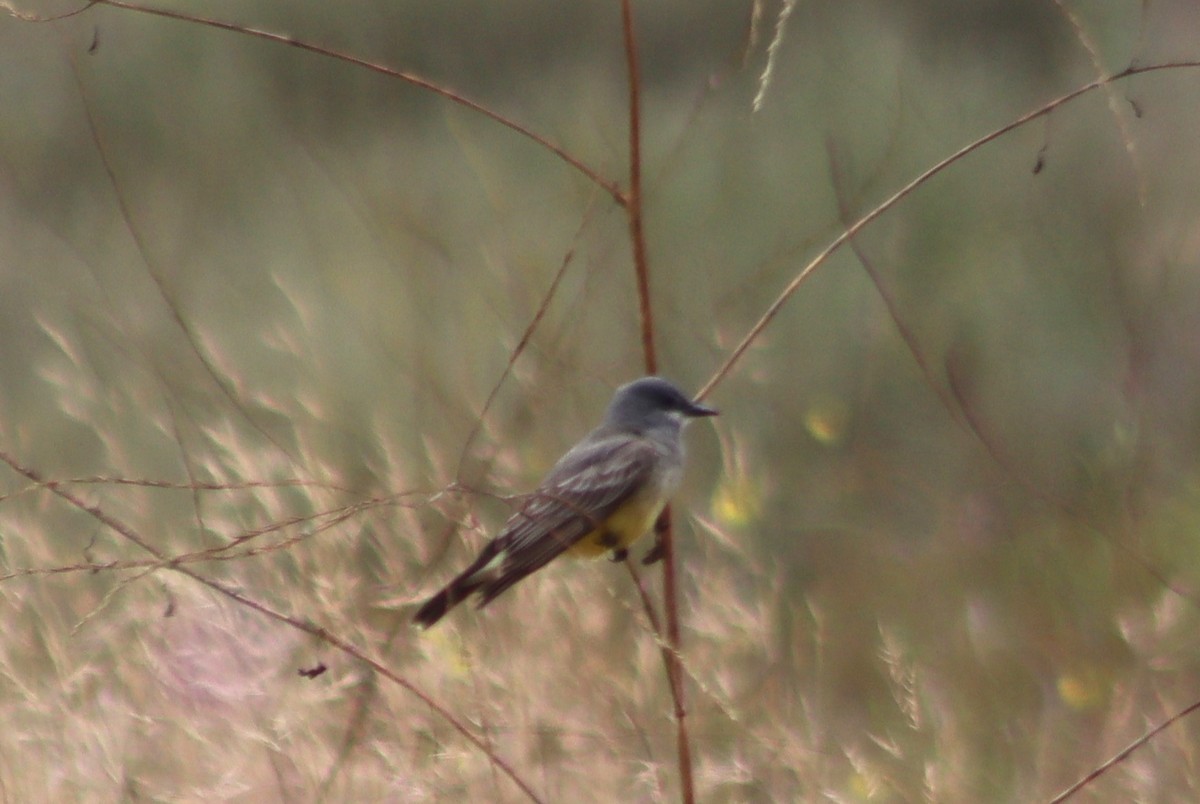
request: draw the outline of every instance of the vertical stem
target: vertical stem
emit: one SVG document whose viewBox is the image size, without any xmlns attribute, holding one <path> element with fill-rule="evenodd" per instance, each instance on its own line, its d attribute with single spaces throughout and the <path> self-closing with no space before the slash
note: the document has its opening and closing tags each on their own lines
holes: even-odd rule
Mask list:
<svg viewBox="0 0 1200 804">
<path fill-rule="evenodd" d="M 649 273 L 642 212 L 642 167 L 640 137 L 640 77 L 631 0 L 621 0 L 622 22 L 629 81 L 629 133 L 630 183 L 626 197 L 637 289 L 644 360 L 648 374 L 658 372 L 650 296 Z M 661 531 L 657 534 L 663 564 L 664 594 L 668 650 L 663 651 L 667 678 L 673 699 L 681 795 L 684 804 L 695 804 L 692 760 L 686 718 L 682 667 L 680 661 L 681 636 L 677 600 L 678 592 L 669 507 L 663 514 Z"/>
<path fill-rule="evenodd" d="M 640 74 L 636 48 L 631 0 L 622 0 L 622 19 L 629 80 L 629 138 L 630 182 L 626 197 L 626 210 L 629 222 L 639 305 L 639 316 L 645 365 L 648 373 L 653 374 L 657 372 L 657 359 L 653 336 L 653 320 L 651 311 L 648 263 L 643 225 L 640 132 Z"/>
<path fill-rule="evenodd" d="M 664 585 L 664 607 L 666 619 L 666 636 L 670 651 L 665 657 L 668 676 L 672 688 L 676 726 L 677 759 L 679 765 L 682 801 L 686 804 L 694 804 L 695 799 L 692 761 L 689 737 L 686 725 L 686 711 L 680 650 L 681 646 L 681 635 L 677 601 L 677 584 L 670 509 L 666 508 L 663 515 L 664 526 L 660 537 Z"/>
</svg>

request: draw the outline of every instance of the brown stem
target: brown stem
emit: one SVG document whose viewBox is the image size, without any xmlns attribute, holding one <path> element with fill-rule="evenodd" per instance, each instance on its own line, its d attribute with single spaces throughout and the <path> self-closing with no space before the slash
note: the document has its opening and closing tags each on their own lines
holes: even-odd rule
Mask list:
<svg viewBox="0 0 1200 804">
<path fill-rule="evenodd" d="M 640 76 L 631 0 L 621 0 L 622 24 L 629 83 L 629 133 L 630 185 L 625 195 L 635 270 L 644 361 L 647 373 L 657 373 L 657 357 L 655 348 L 647 253 L 642 208 L 642 166 L 640 136 Z M 687 727 L 682 667 L 680 661 L 681 639 L 678 608 L 678 595 L 671 523 L 668 507 L 661 517 L 656 548 L 661 551 L 663 571 L 663 589 L 667 647 L 662 651 L 665 669 L 673 698 L 681 798 L 684 804 L 694 804 L 695 797 L 691 751 Z M 643 602 L 653 623 L 652 607 L 643 593 Z"/>
<path fill-rule="evenodd" d="M 1083 778 L 1053 798 L 1049 804 L 1058 804 L 1065 801 L 1091 782 L 1127 758 L 1135 751 L 1140 748 L 1161 732 L 1186 716 L 1200 709 L 1200 701 L 1196 701 L 1147 732 L 1110 759 L 1090 772 Z"/>
<path fill-rule="evenodd" d="M 631 4 L 630 0 L 622 0 L 622 18 L 629 82 L 629 138 L 630 184 L 625 196 L 626 202 L 625 207 L 629 223 L 639 306 L 639 317 L 645 366 L 648 373 L 653 374 L 657 372 L 657 359 L 653 335 L 653 321 L 650 300 L 649 273 L 642 210 L 642 176 L 640 134 L 640 76 Z"/>
<path fill-rule="evenodd" d="M 1200 67 L 1200 61 L 1180 61 L 1153 65 L 1130 67 L 1118 73 L 1091 81 L 1019 117 L 966 145 L 925 170 L 843 231 L 798 272 L 746 334 L 696 396 L 697 401 L 704 399 L 731 370 L 805 280 L 838 250 L 849 242 L 863 229 L 936 175 L 980 148 L 1010 132 L 1050 113 L 1062 106 L 1094 90 L 1133 76 L 1162 70 Z"/>
<path fill-rule="evenodd" d="M 368 655 L 347 640 L 317 625 L 277 611 L 235 589 L 175 562 L 131 526 L 107 513 L 98 506 L 89 504 L 57 483 L 45 480 L 39 472 L 23 465 L 6 453 L 0 451 L 0 460 L 18 474 L 53 493 L 75 508 L 91 516 L 106 527 L 159 560 L 165 567 L 188 577 L 228 598 L 265 616 L 306 633 L 371 667 L 374 671 L 397 684 L 415 696 L 487 756 L 492 764 L 511 779 L 531 801 L 543 801 L 527 782 L 518 775 L 513 767 L 448 710 L 410 681 L 394 672 L 377 659 Z"/>
<path fill-rule="evenodd" d="M 618 205 L 625 205 L 625 196 L 617 183 L 603 176 L 560 146 L 511 119 L 457 92 L 411 73 L 336 51 L 329 48 L 289 36 L 212 18 L 207 18 L 188 13 L 118 0 L 95 0 L 90 5 L 100 5 L 198 24 L 263 39 L 342 61 L 401 80 L 438 95 L 486 117 L 535 142 L 552 153 L 607 192 Z"/>
</svg>

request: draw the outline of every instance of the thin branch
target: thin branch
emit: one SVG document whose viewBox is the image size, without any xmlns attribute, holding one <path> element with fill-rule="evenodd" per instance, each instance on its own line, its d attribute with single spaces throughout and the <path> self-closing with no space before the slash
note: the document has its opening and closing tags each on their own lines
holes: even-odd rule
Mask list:
<svg viewBox="0 0 1200 804">
<path fill-rule="evenodd" d="M 654 323 L 651 304 L 649 270 L 643 216 L 640 98 L 640 73 L 632 5 L 631 0 L 621 0 L 622 26 L 628 76 L 630 181 L 625 208 L 629 223 L 636 280 L 644 364 L 648 374 L 657 374 L 658 364 L 654 340 Z M 663 512 L 656 527 L 656 548 L 660 553 L 663 569 L 663 595 L 668 649 L 662 651 L 664 665 L 673 699 L 676 728 L 676 744 L 682 802 L 694 804 L 695 796 L 691 750 L 686 720 L 685 694 L 680 656 L 682 642 L 678 606 L 678 588 L 669 505 Z M 639 582 L 638 587 L 648 615 L 654 623 L 653 608 Z"/>
<path fill-rule="evenodd" d="M 489 761 L 513 781 L 531 801 L 543 801 L 532 788 L 519 776 L 511 765 L 488 746 L 449 711 L 414 684 L 391 670 L 379 660 L 367 654 L 341 637 L 317 625 L 280 612 L 224 584 L 174 562 L 164 553 L 142 536 L 132 527 L 108 514 L 98 506 L 89 504 L 55 482 L 45 480 L 39 472 L 24 466 L 5 452 L 0 451 L 0 461 L 8 465 L 14 472 L 47 489 L 77 509 L 89 515 L 111 530 L 164 563 L 164 567 L 188 577 L 230 599 L 267 617 L 308 634 L 349 656 L 362 662 L 415 696 L 488 757 Z"/>
<path fill-rule="evenodd" d="M 642 203 L 643 199 L 640 118 L 640 73 L 631 4 L 631 0 L 621 0 L 622 20 L 628 75 L 630 184 L 626 196 L 625 208 L 629 224 L 639 307 L 639 318 L 645 367 L 648 374 L 657 374 L 657 356 L 654 341 L 654 333 L 650 294 L 648 260 L 645 238 Z"/>
<path fill-rule="evenodd" d="M 100 131 L 99 125 L 92 111 L 75 58 L 71 56 L 70 63 L 91 137 L 111 188 L 121 217 L 146 270 L 160 297 L 191 351 L 220 392 L 246 422 L 291 461 L 295 460 L 294 456 L 251 416 L 237 395 L 232 383 L 220 373 L 201 345 L 200 338 L 184 316 L 178 304 L 169 291 L 163 276 L 152 258 L 148 243 L 143 239 L 140 229 L 135 223 L 132 209 L 126 200 Z"/>
<path fill-rule="evenodd" d="M 80 8 L 59 14 L 47 15 L 39 15 L 20 11 L 12 3 L 0 0 L 0 7 L 15 18 L 24 22 L 39 23 L 44 23 L 60 21 L 85 13 L 100 0 L 90 0 Z"/>
<path fill-rule="evenodd" d="M 640 601 L 647 616 L 648 621 L 656 639 L 664 651 L 670 650 L 664 639 L 660 622 L 649 595 L 631 558 L 627 556 L 623 562 L 627 569 L 638 593 Z"/>
<path fill-rule="evenodd" d="M 235 491 L 251 489 L 272 489 L 298 487 L 316 488 L 347 493 L 351 492 L 348 488 L 325 482 L 295 478 L 272 481 L 252 481 L 214 482 L 202 481 L 182 482 L 145 478 L 130 478 L 115 476 L 87 476 L 54 481 L 62 484 L 79 485 L 123 485 L 162 489 L 198 491 Z"/>
<path fill-rule="evenodd" d="M 898 301 L 882 275 L 875 266 L 857 238 L 851 237 L 847 242 L 867 273 L 886 309 L 901 339 L 916 363 L 925 383 L 934 393 L 955 422 L 962 424 L 962 415 L 949 391 L 937 380 L 916 334 L 901 314 Z M 851 210 L 844 186 L 845 176 L 834 142 L 830 138 L 826 144 L 835 195 L 843 225 L 849 227 Z"/>
<path fill-rule="evenodd" d="M 309 539 L 340 524 L 373 507 L 392 504 L 394 498 L 372 498 L 355 504 L 309 516 L 296 516 L 244 533 L 228 544 L 203 550 L 150 559 L 113 560 L 105 562 L 89 561 L 81 563 L 45 568 L 27 568 L 0 575 L 0 582 L 5 582 L 16 578 L 80 572 L 96 573 L 102 571 L 136 569 L 171 569 L 181 564 L 235 561 L 285 549 Z M 330 518 L 296 535 L 281 540 L 235 552 L 227 552 L 232 548 L 259 536 L 304 522 L 325 517 Z M 48 481 L 36 488 L 57 487 L 57 481 Z"/>
<path fill-rule="evenodd" d="M 1118 73 L 1089 82 L 1010 122 L 961 148 L 924 171 L 841 233 L 812 259 L 786 286 L 718 368 L 696 396 L 698 400 L 704 399 L 725 377 L 748 349 L 771 322 L 804 281 L 839 249 L 854 238 L 859 232 L 932 178 L 973 152 L 1008 133 L 1050 113 L 1081 96 L 1112 83 L 1137 75 L 1164 70 L 1200 67 L 1200 59 L 1142 66 L 1132 66 Z"/>
<path fill-rule="evenodd" d="M 956 417 L 983 447 L 988 455 L 1004 473 L 1015 481 L 1032 497 L 1058 510 L 1104 537 L 1116 548 L 1128 556 L 1166 589 L 1200 609 L 1200 599 L 1175 584 L 1147 560 L 1120 539 L 1111 537 L 1104 525 L 1086 511 L 1054 494 L 1044 485 L 1018 471 L 1016 463 L 1001 448 L 998 440 L 992 436 L 971 400 L 961 356 L 953 350 L 945 359 L 944 366 L 949 388 L 961 417 Z"/>
<path fill-rule="evenodd" d="M 906 347 L 916 363 L 925 383 L 935 394 L 954 422 L 983 447 L 986 453 L 999 468 L 1035 498 L 1060 510 L 1103 536 L 1108 535 L 1104 528 L 1085 512 L 1050 493 L 1045 487 L 1018 471 L 1016 465 L 1000 448 L 996 439 L 991 436 L 968 397 L 961 361 L 956 353 L 949 355 L 943 365 L 949 388 L 937 381 L 930 363 L 915 334 L 902 317 L 894 295 L 861 246 L 857 238 L 850 238 L 849 244 L 871 279 Z M 1175 585 L 1142 556 L 1119 540 L 1111 539 L 1115 547 L 1128 555 L 1165 588 L 1196 606 L 1200 607 L 1200 601 L 1191 594 Z M 850 216 L 842 184 L 842 172 L 833 143 L 827 144 L 839 211 L 844 223 Z"/>
<path fill-rule="evenodd" d="M 96 573 L 102 571 L 152 567 L 162 563 L 153 559 L 143 559 L 141 560 L 101 562 L 93 562 L 44 568 L 28 568 L 14 571 L 0 575 L 0 583 L 22 577 L 29 577 L 80 572 Z"/>
<path fill-rule="evenodd" d="M 506 365 L 485 401 L 472 429 L 464 441 L 455 475 L 456 481 L 461 482 L 464 462 L 473 442 L 481 430 L 485 419 L 499 391 L 511 373 L 515 364 L 526 349 L 534 334 L 542 322 L 552 301 L 556 298 L 558 289 L 568 268 L 573 262 L 578 244 L 592 216 L 592 209 L 591 204 L 585 213 L 567 251 L 564 255 L 557 271 L 517 344 L 510 354 Z"/>
<path fill-rule="evenodd" d="M 212 18 L 119 0 L 95 0 L 94 5 L 101 5 L 216 28 L 281 44 L 358 66 L 380 74 L 399 79 L 417 87 L 433 93 L 489 119 L 531 140 L 552 153 L 608 193 L 618 205 L 625 206 L 625 195 L 616 182 L 606 178 L 558 145 L 515 121 L 459 93 L 409 72 L 336 51 L 326 47 L 285 35 Z"/>
<path fill-rule="evenodd" d="M 681 787 L 681 797 L 685 804 L 693 804 L 695 800 L 692 760 L 689 735 L 686 725 L 686 707 L 681 656 L 682 639 L 678 606 L 678 589 L 671 510 L 669 506 L 663 510 L 664 527 L 657 544 L 660 549 L 663 568 L 663 591 L 666 622 L 666 638 L 671 651 L 663 653 L 674 692 L 674 715 L 676 723 L 676 738 Z"/>
<path fill-rule="evenodd" d="M 1196 701 L 1175 714 L 1134 741 L 1124 749 L 1107 761 L 1094 769 L 1077 782 L 1053 798 L 1049 804 L 1059 804 L 1071 797 L 1077 792 L 1127 758 L 1135 751 L 1143 746 L 1160 733 L 1181 719 L 1200 709 L 1200 701 Z"/>
<path fill-rule="evenodd" d="M 663 630 L 649 595 L 633 562 L 627 557 L 624 562 L 634 584 L 661 653 L 674 706 L 674 714 L 677 725 L 677 750 L 681 781 L 681 795 L 686 802 L 694 802 L 694 784 L 692 778 L 690 745 L 685 724 L 685 717 L 682 661 L 674 643 L 664 636 Z"/>
</svg>

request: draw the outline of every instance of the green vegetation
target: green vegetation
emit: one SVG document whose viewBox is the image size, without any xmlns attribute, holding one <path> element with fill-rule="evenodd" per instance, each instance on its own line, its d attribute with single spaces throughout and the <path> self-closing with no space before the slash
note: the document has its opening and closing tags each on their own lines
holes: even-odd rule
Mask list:
<svg viewBox="0 0 1200 804">
<path fill-rule="evenodd" d="M 539 144 L 474 111 L 392 77 L 294 47 L 198 24 L 102 6 L 51 24 L 0 16 L 0 451 L 31 474 L 0 466 L 0 788 L 6 801 L 518 801 L 525 795 L 488 756 L 405 684 L 436 701 L 545 801 L 678 801 L 676 730 L 659 646 L 626 569 L 605 562 L 555 563 L 478 613 L 464 606 L 424 635 L 407 627 L 414 606 L 462 566 L 564 449 L 596 419 L 616 385 L 645 373 L 628 224 L 612 195 Z M 958 160 L 897 203 L 807 279 L 709 396 L 722 418 L 689 429 L 689 472 L 674 508 L 689 729 L 699 801 L 1046 801 L 1200 695 L 1200 68 L 1143 73 L 1088 93 Z M 1200 16 L 1192 3 L 970 2 L 799 3 L 779 44 L 761 110 L 752 112 L 779 8 L 766 5 L 751 37 L 749 6 L 712 2 L 637 3 L 648 261 L 660 370 L 690 390 L 703 386 L 788 283 L 849 224 L 955 150 L 1107 72 L 1200 57 Z M 625 58 L 618 3 L 197 3 L 191 12 L 278 33 L 422 76 L 527 127 L 622 187 L 629 176 Z M 1085 788 L 1084 801 L 1186 801 L 1198 786 L 1200 722 L 1184 719 Z M 283 623 L 178 569 L 293 619 Z M 325 634 L 375 660 L 392 678 L 320 638 Z M 641 572 L 652 599 L 661 603 L 660 572 Z"/>
</svg>

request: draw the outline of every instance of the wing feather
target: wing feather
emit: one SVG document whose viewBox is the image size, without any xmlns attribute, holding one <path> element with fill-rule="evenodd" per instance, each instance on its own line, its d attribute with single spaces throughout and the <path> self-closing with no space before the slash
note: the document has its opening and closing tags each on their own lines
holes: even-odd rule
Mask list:
<svg viewBox="0 0 1200 804">
<path fill-rule="evenodd" d="M 505 555 L 496 577 L 485 582 L 482 588 L 484 604 L 518 581 L 566 551 L 599 526 L 650 477 L 661 454 L 649 440 L 621 435 L 589 444 L 567 454 L 509 520 L 493 543 L 497 554 Z"/>
<path fill-rule="evenodd" d="M 510 517 L 499 535 L 486 545 L 474 562 L 418 610 L 413 620 L 422 627 L 430 627 L 461 601 L 478 593 L 480 607 L 573 546 L 607 520 L 619 506 L 652 480 L 657 465 L 664 456 L 662 444 L 626 433 L 593 434 L 566 454 L 535 491 L 526 497 L 520 509 Z"/>
</svg>

